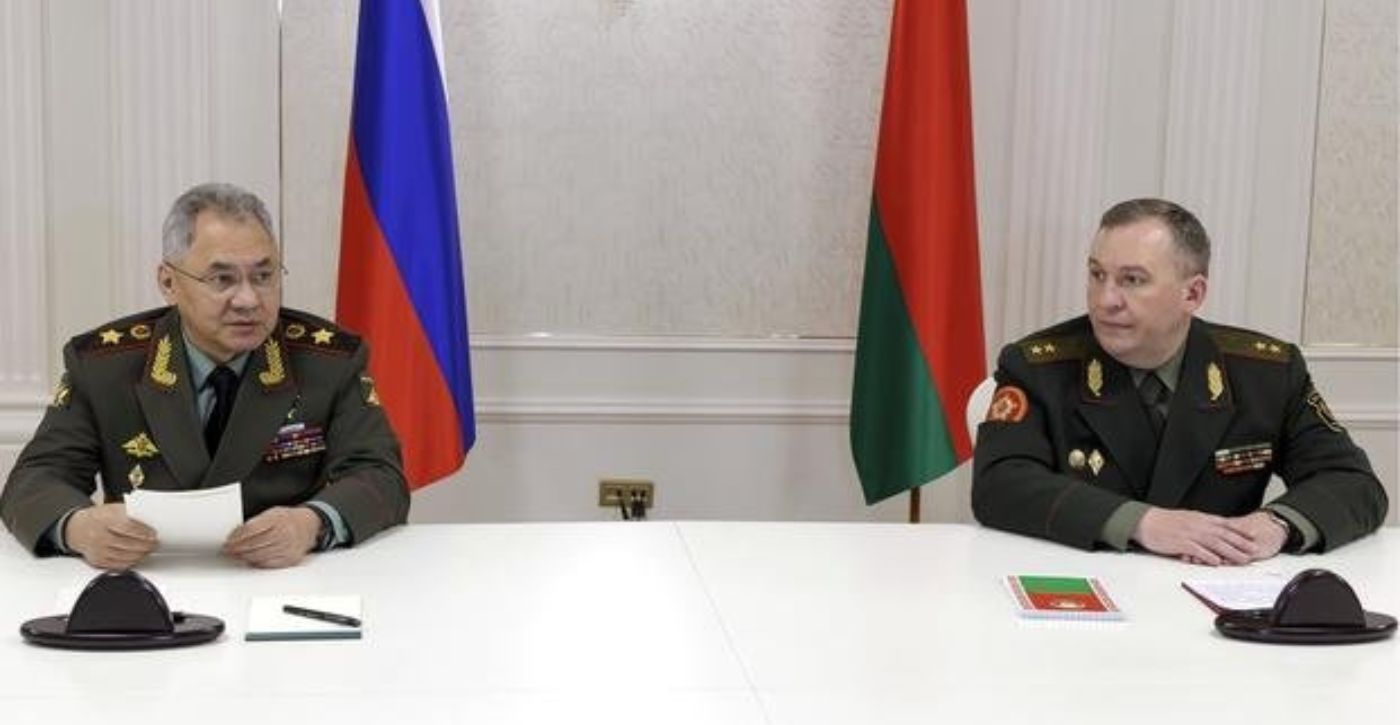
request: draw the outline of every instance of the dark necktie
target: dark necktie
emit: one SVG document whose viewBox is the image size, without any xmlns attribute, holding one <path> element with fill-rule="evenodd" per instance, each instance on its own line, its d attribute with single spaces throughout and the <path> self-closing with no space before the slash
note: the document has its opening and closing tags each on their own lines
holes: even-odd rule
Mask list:
<svg viewBox="0 0 1400 725">
<path fill-rule="evenodd" d="M 1170 395 L 1170 391 L 1155 372 L 1149 372 L 1138 386 L 1138 392 L 1152 425 L 1155 436 L 1160 439 L 1165 426 Z"/>
<path fill-rule="evenodd" d="M 216 452 L 232 411 L 234 400 L 239 383 L 239 378 L 232 370 L 225 366 L 218 366 L 211 372 L 205 383 L 215 392 L 215 402 L 204 428 L 204 438 L 209 455 L 213 457 Z"/>
</svg>

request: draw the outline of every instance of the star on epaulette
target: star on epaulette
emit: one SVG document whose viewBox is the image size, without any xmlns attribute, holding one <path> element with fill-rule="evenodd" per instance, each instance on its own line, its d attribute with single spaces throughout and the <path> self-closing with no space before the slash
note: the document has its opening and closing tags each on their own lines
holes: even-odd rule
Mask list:
<svg viewBox="0 0 1400 725">
<path fill-rule="evenodd" d="M 169 307 L 160 307 L 147 310 L 108 322 L 103 325 L 72 338 L 71 343 L 74 351 L 81 355 L 104 355 L 113 353 L 140 350 L 144 351 L 149 347 L 155 325 L 168 313 Z"/>
<path fill-rule="evenodd" d="M 306 315 L 298 315 L 294 317 L 284 311 L 282 336 L 288 347 L 303 351 L 313 351 L 325 354 L 340 355 L 348 355 L 356 351 L 360 344 L 360 338 L 326 321 Z"/>
<path fill-rule="evenodd" d="M 139 349 L 144 349 L 148 341 L 149 333 L 144 337 L 131 334 L 128 325 L 108 325 L 80 336 L 74 339 L 74 347 L 77 352 L 84 355 L 116 352 Z"/>
<path fill-rule="evenodd" d="M 1291 357 L 1290 346 L 1276 339 L 1255 333 L 1236 329 L 1215 329 L 1210 332 L 1221 352 L 1230 355 L 1273 362 L 1287 363 Z"/>
<path fill-rule="evenodd" d="M 1045 363 L 1066 360 L 1077 359 L 1082 356 L 1083 348 L 1082 343 L 1072 338 L 1041 338 L 1020 343 L 1021 349 L 1027 360 L 1032 363 Z"/>
</svg>

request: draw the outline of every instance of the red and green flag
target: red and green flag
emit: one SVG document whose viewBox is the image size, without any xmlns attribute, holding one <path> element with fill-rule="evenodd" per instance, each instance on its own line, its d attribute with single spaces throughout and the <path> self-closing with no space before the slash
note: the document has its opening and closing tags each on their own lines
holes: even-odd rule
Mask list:
<svg viewBox="0 0 1400 725">
<path fill-rule="evenodd" d="M 850 427 L 853 456 L 868 505 L 916 487 L 946 473 L 970 456 L 971 445 L 961 413 L 968 397 L 985 375 L 974 179 L 966 10 L 963 0 L 896 0 L 894 7 L 860 313 Z"/>
</svg>

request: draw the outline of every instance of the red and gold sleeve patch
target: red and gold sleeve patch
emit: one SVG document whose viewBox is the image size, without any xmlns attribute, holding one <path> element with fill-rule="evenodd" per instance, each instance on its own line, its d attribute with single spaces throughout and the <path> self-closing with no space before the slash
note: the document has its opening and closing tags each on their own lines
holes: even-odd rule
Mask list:
<svg viewBox="0 0 1400 725">
<path fill-rule="evenodd" d="M 999 387 L 996 391 L 988 410 L 986 420 L 991 421 L 1013 423 L 1022 421 L 1028 413 L 1028 400 L 1024 391 L 1016 386 L 1008 385 Z"/>
</svg>

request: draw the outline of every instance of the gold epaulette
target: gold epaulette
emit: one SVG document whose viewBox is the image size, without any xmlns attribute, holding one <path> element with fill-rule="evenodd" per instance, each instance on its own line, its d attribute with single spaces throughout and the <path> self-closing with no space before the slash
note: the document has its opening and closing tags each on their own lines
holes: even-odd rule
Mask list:
<svg viewBox="0 0 1400 725">
<path fill-rule="evenodd" d="M 327 320 L 300 311 L 284 308 L 281 312 L 280 325 L 283 338 L 290 347 L 297 349 L 332 355 L 348 355 L 354 353 L 361 344 L 359 336 L 344 329 Z"/>
<path fill-rule="evenodd" d="M 156 323 L 167 312 L 168 308 L 157 308 L 113 321 L 73 338 L 72 343 L 76 352 L 82 355 L 101 354 L 146 349 L 150 341 Z"/>
<path fill-rule="evenodd" d="M 1271 337 L 1254 332 L 1237 328 L 1215 327 L 1210 330 L 1211 336 L 1220 351 L 1224 354 L 1273 362 L 1286 363 L 1291 359 L 1291 345 Z"/>
<path fill-rule="evenodd" d="M 1033 338 L 1022 341 L 1018 344 L 1027 361 L 1033 364 L 1056 362 L 1061 361 L 1082 359 L 1085 348 L 1083 338 L 1074 336 L 1058 336 L 1054 337 Z"/>
</svg>

